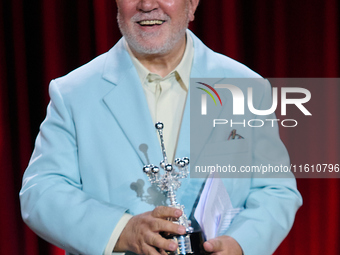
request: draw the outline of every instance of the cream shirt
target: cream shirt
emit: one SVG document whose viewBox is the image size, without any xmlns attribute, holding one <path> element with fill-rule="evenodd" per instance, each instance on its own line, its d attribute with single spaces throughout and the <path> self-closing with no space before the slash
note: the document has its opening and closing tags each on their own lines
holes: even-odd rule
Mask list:
<svg viewBox="0 0 340 255">
<path fill-rule="evenodd" d="M 159 122 L 163 122 L 164 126 L 163 135 L 164 133 L 164 141 L 167 154 L 168 162 L 173 162 L 176 150 L 179 133 L 188 91 L 190 79 L 190 75 L 194 53 L 193 41 L 191 37 L 187 32 L 186 37 L 186 46 L 184 54 L 181 61 L 178 66 L 165 77 L 163 78 L 159 75 L 151 72 L 141 64 L 131 51 L 127 43 L 125 45 L 139 76 L 147 101 L 152 119 L 154 123 Z M 128 221 L 133 217 L 129 214 L 124 214 L 124 215 L 115 227 L 105 250 L 104 255 L 110 255 L 120 235 Z M 115 252 L 112 254 L 125 254 Z"/>
<path fill-rule="evenodd" d="M 187 34 L 187 42 L 184 54 L 181 61 L 177 67 L 165 77 L 163 79 L 159 74 L 152 73 L 141 64 L 136 57 L 135 58 L 127 45 L 127 48 L 140 79 L 148 104 L 151 116 L 154 123 L 159 122 L 163 122 L 164 126 L 164 141 L 169 163 L 173 162 L 181 123 L 190 80 L 190 73 L 194 54 L 193 41 L 189 34 Z"/>
</svg>

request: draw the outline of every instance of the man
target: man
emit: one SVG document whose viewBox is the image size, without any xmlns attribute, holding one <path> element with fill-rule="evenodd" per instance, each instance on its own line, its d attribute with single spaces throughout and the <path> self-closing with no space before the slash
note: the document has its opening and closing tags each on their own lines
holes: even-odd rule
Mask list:
<svg viewBox="0 0 340 255">
<path fill-rule="evenodd" d="M 183 235 L 185 228 L 165 220 L 169 217 L 177 217 L 182 214 L 181 210 L 158 205 L 165 205 L 164 197 L 153 190 L 142 171 L 143 164 L 159 162 L 162 157 L 153 122 L 161 120 L 165 123 L 165 142 L 171 162 L 175 155 L 186 156 L 189 152 L 189 107 L 186 100 L 190 77 L 255 77 L 259 76 L 239 63 L 209 50 L 187 29 L 188 22 L 193 20 L 199 0 L 116 0 L 118 8 L 118 21 L 123 37 L 110 51 L 64 77 L 52 81 L 50 85 L 51 102 L 47 111 L 47 116 L 41 127 L 32 158 L 23 178 L 23 186 L 20 194 L 23 219 L 39 236 L 73 254 L 109 254 L 113 252 L 132 252 L 140 254 L 157 254 L 176 250 L 177 244 L 162 237 L 160 231 Z M 244 211 L 237 216 L 227 232 L 204 243 L 205 250 L 217 254 L 271 254 L 290 229 L 297 209 L 302 203 L 293 178 L 284 180 L 248 180 L 224 181 L 235 205 L 245 207 Z M 182 186 L 177 195 L 179 202 L 185 205 L 187 215 L 192 214 L 204 180 L 198 179 L 183 180 Z M 288 159 L 284 146 L 279 143 L 278 158 Z M 278 140 L 277 134 L 268 134 L 274 137 Z"/>
</svg>

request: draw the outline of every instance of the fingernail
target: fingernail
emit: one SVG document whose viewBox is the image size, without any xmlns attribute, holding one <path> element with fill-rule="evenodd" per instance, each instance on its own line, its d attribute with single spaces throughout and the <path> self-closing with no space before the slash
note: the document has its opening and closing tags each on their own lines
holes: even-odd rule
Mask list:
<svg viewBox="0 0 340 255">
<path fill-rule="evenodd" d="M 210 242 L 206 241 L 206 243 L 205 241 L 203 246 L 205 250 L 205 251 L 210 252 L 212 252 L 213 248 L 212 244 Z"/>
<path fill-rule="evenodd" d="M 177 247 L 177 243 L 176 243 L 173 241 L 172 240 L 169 246 L 169 250 L 174 251 Z"/>
<path fill-rule="evenodd" d="M 175 216 L 178 217 L 180 217 L 182 213 L 181 210 L 176 210 L 175 212 Z"/>
<path fill-rule="evenodd" d="M 181 234 L 185 234 L 186 232 L 186 228 L 183 226 L 179 226 L 178 228 L 178 232 Z"/>
</svg>

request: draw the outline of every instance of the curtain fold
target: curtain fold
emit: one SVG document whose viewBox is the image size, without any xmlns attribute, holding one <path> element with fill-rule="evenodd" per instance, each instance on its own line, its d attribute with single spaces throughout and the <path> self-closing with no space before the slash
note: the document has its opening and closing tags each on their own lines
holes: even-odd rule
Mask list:
<svg viewBox="0 0 340 255">
<path fill-rule="evenodd" d="M 0 208 L 0 254 L 26 254 L 30 255 L 47 254 L 63 254 L 62 250 L 46 243 L 25 226 L 21 219 L 18 195 L 21 185 L 21 179 L 28 162 L 40 124 L 44 118 L 48 101 L 48 84 L 51 79 L 64 75 L 110 49 L 121 36 L 117 25 L 115 0 L 67 0 L 33 1 L 13 0 L 0 2 L 0 196 L 2 204 Z M 201 0 L 195 19 L 190 27 L 206 45 L 245 64 L 265 77 L 339 77 L 339 4 L 337 0 L 276 0 L 253 1 L 237 0 Z M 291 254 L 340 254 L 339 240 L 340 219 L 340 183 L 339 179 L 298 179 L 297 182 L 305 203 L 297 214 L 293 229 L 275 253 L 276 255 Z M 293 135 L 283 128 L 279 130 L 293 162 L 339 163 L 340 147 L 339 128 L 340 124 L 339 109 L 340 88 L 332 86 L 320 87 L 320 94 L 311 96 L 322 98 L 325 103 L 322 108 L 327 109 L 321 120 L 312 127 L 302 126 L 301 130 Z M 320 111 L 319 101 L 315 99 L 310 107 L 315 111 Z M 296 146 L 301 136 L 310 143 Z"/>
</svg>

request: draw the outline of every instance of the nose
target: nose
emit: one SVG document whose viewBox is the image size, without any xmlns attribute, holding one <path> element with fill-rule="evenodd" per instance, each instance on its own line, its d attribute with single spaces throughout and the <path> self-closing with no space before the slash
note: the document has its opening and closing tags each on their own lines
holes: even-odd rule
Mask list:
<svg viewBox="0 0 340 255">
<path fill-rule="evenodd" d="M 139 11 L 146 12 L 150 12 L 158 8 L 159 7 L 158 0 L 140 0 L 137 7 Z"/>
</svg>

